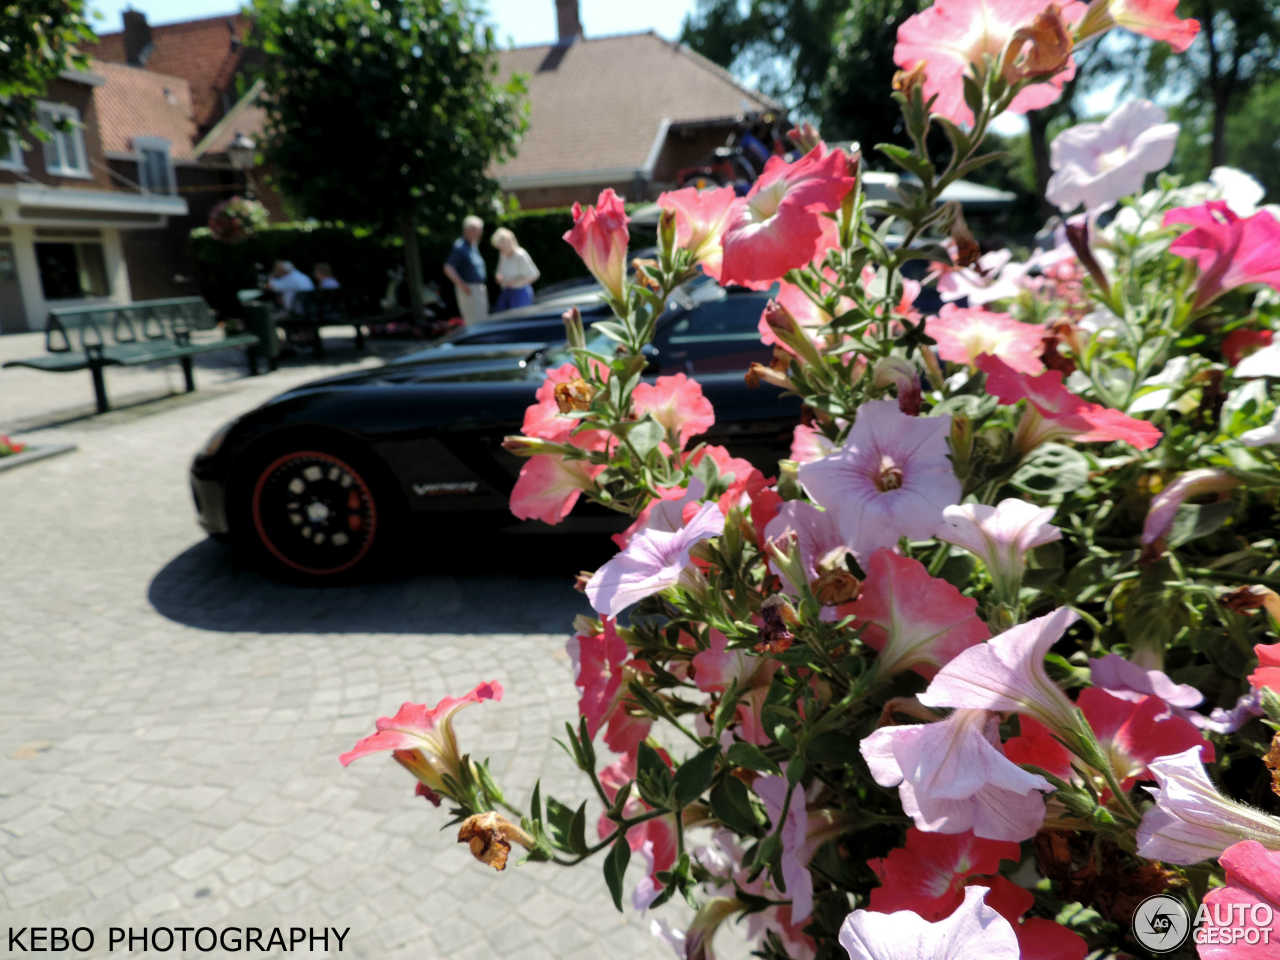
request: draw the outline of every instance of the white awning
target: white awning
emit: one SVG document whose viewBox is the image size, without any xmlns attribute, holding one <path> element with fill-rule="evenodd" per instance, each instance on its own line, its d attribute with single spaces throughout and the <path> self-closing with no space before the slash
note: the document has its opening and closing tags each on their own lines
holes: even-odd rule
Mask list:
<svg viewBox="0 0 1280 960">
<path fill-rule="evenodd" d="M 186 198 L 170 195 L 50 187 L 39 184 L 20 183 L 0 187 L 0 220 L 6 222 L 52 224 L 97 225 L 131 227 L 163 226 L 168 216 L 185 216 L 189 212 Z"/>
</svg>

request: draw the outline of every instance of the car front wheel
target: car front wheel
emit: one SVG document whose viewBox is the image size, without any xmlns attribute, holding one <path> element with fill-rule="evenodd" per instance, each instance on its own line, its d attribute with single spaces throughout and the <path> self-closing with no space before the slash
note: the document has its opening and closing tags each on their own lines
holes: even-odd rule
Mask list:
<svg viewBox="0 0 1280 960">
<path fill-rule="evenodd" d="M 266 562 L 287 577 L 315 581 L 337 581 L 366 570 L 396 527 L 394 502 L 384 494 L 375 472 L 361 458 L 308 446 L 266 457 L 250 472 L 247 505 L 249 533 Z"/>
</svg>

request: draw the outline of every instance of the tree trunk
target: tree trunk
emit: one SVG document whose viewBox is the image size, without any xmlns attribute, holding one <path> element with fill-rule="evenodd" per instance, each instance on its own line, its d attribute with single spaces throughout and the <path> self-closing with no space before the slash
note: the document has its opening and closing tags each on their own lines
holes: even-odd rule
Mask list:
<svg viewBox="0 0 1280 960">
<path fill-rule="evenodd" d="M 1228 117 L 1228 97 L 1225 92 L 1220 93 L 1215 91 L 1214 97 L 1210 169 L 1226 165 L 1226 124 Z"/>
<path fill-rule="evenodd" d="M 405 281 L 408 286 L 411 308 L 412 322 L 423 322 L 425 318 L 425 302 L 423 296 L 423 286 L 422 269 L 415 218 L 411 213 L 405 216 L 402 224 L 405 264 Z"/>
<path fill-rule="evenodd" d="M 1050 148 L 1047 135 L 1048 127 L 1052 117 L 1049 110 L 1035 110 L 1027 114 L 1028 134 L 1033 161 L 1036 183 L 1036 193 L 1041 215 L 1046 216 L 1054 211 L 1045 198 L 1045 191 L 1052 172 L 1050 165 Z"/>
</svg>

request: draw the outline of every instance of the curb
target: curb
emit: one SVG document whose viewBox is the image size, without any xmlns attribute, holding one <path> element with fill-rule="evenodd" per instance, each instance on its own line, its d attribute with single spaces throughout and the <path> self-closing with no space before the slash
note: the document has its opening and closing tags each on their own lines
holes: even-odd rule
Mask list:
<svg viewBox="0 0 1280 960">
<path fill-rule="evenodd" d="M 67 443 L 39 445 L 28 445 L 22 452 L 0 458 L 0 473 L 23 465 L 74 451 L 77 448 L 75 444 Z"/>
</svg>

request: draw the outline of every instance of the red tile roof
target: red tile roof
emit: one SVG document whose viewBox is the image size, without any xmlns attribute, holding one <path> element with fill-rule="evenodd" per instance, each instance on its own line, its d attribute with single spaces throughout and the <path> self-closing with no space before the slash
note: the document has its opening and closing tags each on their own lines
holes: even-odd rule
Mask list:
<svg viewBox="0 0 1280 960">
<path fill-rule="evenodd" d="M 260 139 L 266 122 L 265 111 L 257 104 L 257 95 L 262 87 L 262 80 L 255 82 L 245 94 L 205 136 L 195 147 L 194 152 L 198 158 L 210 153 L 217 154 L 224 153 L 237 133 L 242 132 L 256 141 Z"/>
<path fill-rule="evenodd" d="M 107 152 L 134 152 L 133 138 L 146 136 L 164 138 L 170 141 L 173 159 L 191 158 L 196 126 L 193 116 L 191 92 L 185 79 L 121 64 L 93 61 L 91 69 L 105 78 L 106 82 L 93 91 L 103 149 Z"/>
<path fill-rule="evenodd" d="M 521 71 L 529 78 L 530 126 L 516 156 L 497 170 L 503 180 L 565 175 L 584 170 L 626 172 L 621 178 L 646 167 L 665 119 L 673 124 L 737 116 L 741 113 L 780 109 L 777 103 L 736 83 L 726 71 L 682 45 L 665 40 L 654 32 L 578 39 L 567 48 L 544 45 L 517 48 L 500 53 L 500 77 Z"/>
<path fill-rule="evenodd" d="M 153 49 L 144 66 L 147 71 L 181 77 L 189 83 L 195 120 L 202 127 L 212 124 L 222 114 L 222 91 L 229 89 L 240 55 L 240 47 L 249 29 L 249 18 L 234 12 L 219 16 L 150 27 Z M 86 53 L 98 59 L 122 64 L 126 61 L 123 32 L 100 35 L 96 44 L 86 48 Z"/>
</svg>

